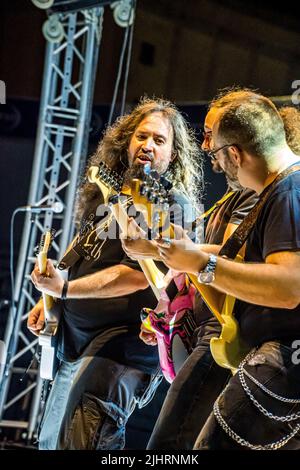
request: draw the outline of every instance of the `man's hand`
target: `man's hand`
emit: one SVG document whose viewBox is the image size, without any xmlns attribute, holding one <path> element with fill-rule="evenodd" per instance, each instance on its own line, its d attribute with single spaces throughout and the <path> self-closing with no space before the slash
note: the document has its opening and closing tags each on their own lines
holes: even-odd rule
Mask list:
<svg viewBox="0 0 300 470">
<path fill-rule="evenodd" d="M 41 274 L 39 270 L 37 264 L 31 274 L 31 278 L 33 283 L 38 290 L 46 294 L 59 298 L 61 297 L 62 289 L 63 289 L 64 281 L 62 277 L 55 269 L 52 262 L 49 260 L 47 260 L 47 265 L 46 274 Z"/>
<path fill-rule="evenodd" d="M 200 246 L 191 241 L 184 230 L 181 227 L 174 225 L 174 229 L 175 239 L 166 239 L 162 238 L 156 240 L 161 260 L 170 268 L 176 271 L 181 272 L 193 273 L 195 274 L 205 267 L 208 261 L 208 254 L 201 251 Z"/>
<path fill-rule="evenodd" d="M 129 222 L 128 226 L 127 239 L 125 234 L 121 234 L 120 238 L 122 245 L 123 249 L 128 256 L 133 259 L 145 259 L 149 258 L 154 259 L 159 259 L 158 250 L 156 244 L 152 241 L 146 239 L 146 234 L 138 225 L 132 217 Z"/>
<path fill-rule="evenodd" d="M 44 325 L 45 318 L 44 317 L 44 309 L 43 300 L 41 299 L 34 307 L 29 313 L 27 324 L 28 329 L 35 335 L 38 336 L 41 330 L 43 329 Z"/>
<path fill-rule="evenodd" d="M 152 346 L 156 346 L 157 344 L 157 338 L 155 333 L 150 331 L 149 330 L 149 329 L 145 327 L 143 323 L 141 325 L 140 332 L 139 336 L 142 341 L 148 345 Z"/>
<path fill-rule="evenodd" d="M 121 239 L 123 249 L 127 255 L 131 258 L 136 260 L 143 259 L 160 259 L 157 246 L 153 241 L 148 240 L 142 239 Z"/>
</svg>

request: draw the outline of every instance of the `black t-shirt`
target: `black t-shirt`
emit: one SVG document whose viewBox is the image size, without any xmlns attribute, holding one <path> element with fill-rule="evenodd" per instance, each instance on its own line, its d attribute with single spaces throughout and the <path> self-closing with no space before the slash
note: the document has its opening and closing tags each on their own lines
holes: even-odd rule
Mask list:
<svg viewBox="0 0 300 470">
<path fill-rule="evenodd" d="M 64 301 L 64 312 L 60 324 L 59 335 L 58 358 L 73 362 L 83 355 L 100 354 L 152 374 L 158 363 L 157 348 L 148 346 L 140 340 L 138 336 L 140 329 L 140 312 L 143 307 L 155 308 L 157 301 L 150 287 L 125 296 L 100 299 L 68 299 Z M 81 258 L 69 269 L 69 280 L 73 280 L 102 270 L 117 265 L 124 265 L 137 270 L 141 270 L 138 262 L 131 259 L 124 253 L 120 240 L 116 237 L 112 239 L 108 238 L 104 240 L 100 255 L 99 247 L 103 241 L 99 237 L 89 240 L 95 249 L 90 252 L 95 255 L 89 259 Z M 180 214 L 184 212 L 184 217 L 189 225 L 193 222 L 194 214 L 188 200 L 185 196 L 173 190 L 168 201 L 170 205 L 175 204 L 175 219 L 176 223 L 180 222 Z M 166 272 L 167 268 L 161 263 L 157 263 L 160 270 Z M 103 218 L 96 218 L 94 222 L 99 224 Z M 100 201 L 95 202 L 94 211 Z"/>
<path fill-rule="evenodd" d="M 288 176 L 277 184 L 261 211 L 247 241 L 246 248 L 245 261 L 262 263 L 272 253 L 283 251 L 300 251 L 300 170 Z M 300 337 L 300 304 L 294 309 L 271 308 L 252 304 L 237 300 L 235 310 L 240 325 L 242 338 L 252 347 L 274 339 L 291 339 Z"/>
<path fill-rule="evenodd" d="M 234 194 L 217 207 L 211 215 L 208 221 L 205 234 L 205 243 L 212 244 L 222 245 L 224 235 L 226 228 L 229 223 L 239 225 L 255 204 L 258 198 L 257 194 L 253 191 L 248 189 L 242 189 L 244 190 L 235 191 Z M 198 292 L 195 299 L 195 315 L 197 326 L 208 319 L 213 317 L 213 315 L 202 299 Z"/>
<path fill-rule="evenodd" d="M 242 189 L 244 190 L 235 191 L 233 195 L 222 204 L 213 212 L 208 221 L 205 233 L 205 243 L 212 244 L 222 245 L 224 234 L 229 223 L 239 225 L 241 222 L 250 211 L 256 202 L 258 198 L 257 194 L 253 191 L 249 189 Z"/>
</svg>

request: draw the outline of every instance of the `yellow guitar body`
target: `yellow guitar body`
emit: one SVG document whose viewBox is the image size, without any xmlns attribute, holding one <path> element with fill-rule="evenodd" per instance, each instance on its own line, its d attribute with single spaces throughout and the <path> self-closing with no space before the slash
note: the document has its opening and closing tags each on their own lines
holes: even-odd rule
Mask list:
<svg viewBox="0 0 300 470">
<path fill-rule="evenodd" d="M 195 276 L 189 275 L 193 283 L 201 295 L 208 307 L 218 320 L 222 328 L 219 338 L 212 338 L 210 342 L 210 347 L 213 358 L 219 366 L 230 369 L 234 375 L 239 365 L 249 351 L 249 349 L 241 340 L 239 334 L 239 326 L 237 321 L 234 316 L 235 297 L 223 294 L 210 286 L 200 284 Z M 235 262 L 242 262 L 242 257 L 238 254 L 235 260 Z"/>
<path fill-rule="evenodd" d="M 58 320 L 56 317 L 56 303 L 53 297 L 47 294 L 43 293 L 42 295 L 44 307 L 45 321 L 45 328 L 41 331 L 41 335 L 46 334 L 50 334 L 55 335 L 58 324 Z M 43 246 L 38 254 L 37 258 L 39 270 L 41 274 L 46 274 L 47 258 L 48 254 L 48 250 L 50 246 L 51 242 L 51 234 L 49 231 L 44 234 L 43 241 Z"/>
<path fill-rule="evenodd" d="M 233 309 L 235 302 L 235 298 L 231 296 L 227 295 L 225 299 L 221 315 L 224 321 L 219 338 L 212 338 L 210 342 L 210 347 L 213 358 L 219 366 L 230 369 L 234 375 L 241 361 L 242 361 L 249 350 L 241 340 L 239 334 L 239 326 L 237 321 L 234 317 Z"/>
</svg>

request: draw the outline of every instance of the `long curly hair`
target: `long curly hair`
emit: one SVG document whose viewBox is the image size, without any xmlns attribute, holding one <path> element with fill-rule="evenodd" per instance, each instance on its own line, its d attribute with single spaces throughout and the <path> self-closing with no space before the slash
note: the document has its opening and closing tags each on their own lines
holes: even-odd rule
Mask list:
<svg viewBox="0 0 300 470">
<path fill-rule="evenodd" d="M 121 175 L 128 166 L 128 160 L 127 153 L 130 142 L 134 132 L 142 120 L 152 113 L 160 113 L 169 120 L 173 130 L 173 152 L 175 156 L 174 160 L 171 162 L 167 171 L 167 177 L 171 180 L 173 187 L 183 193 L 191 200 L 192 204 L 196 207 L 199 202 L 203 187 L 203 176 L 202 155 L 193 130 L 188 125 L 186 121 L 174 104 L 166 100 L 159 98 L 151 98 L 143 97 L 131 113 L 118 118 L 114 124 L 107 128 L 95 152 L 89 160 L 87 169 L 92 165 L 97 165 L 101 162 L 105 162 L 111 169 L 117 172 Z M 77 200 L 76 217 L 78 223 L 83 214 L 93 201 L 99 197 L 99 190 L 97 185 L 89 183 L 85 176 L 83 183 L 79 189 Z"/>
</svg>

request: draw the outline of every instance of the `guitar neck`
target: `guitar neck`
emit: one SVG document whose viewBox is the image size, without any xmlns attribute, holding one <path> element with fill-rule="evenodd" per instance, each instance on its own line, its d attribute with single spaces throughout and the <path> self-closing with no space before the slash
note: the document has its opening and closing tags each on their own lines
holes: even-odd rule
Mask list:
<svg viewBox="0 0 300 470">
<path fill-rule="evenodd" d="M 150 285 L 155 296 L 159 301 L 162 290 L 165 288 L 164 275 L 157 267 L 152 259 L 146 259 L 144 260 L 138 260 L 139 264 L 144 274 Z M 119 203 L 115 203 L 111 207 L 112 212 L 118 223 L 123 233 L 127 235 L 128 230 L 129 218 L 125 208 Z"/>
<path fill-rule="evenodd" d="M 45 319 L 46 323 L 56 321 L 56 316 L 51 315 L 51 311 L 53 308 L 54 300 L 52 296 L 48 295 L 49 294 L 42 293 L 44 308 Z M 39 253 L 37 258 L 39 270 L 41 274 L 45 274 L 46 272 L 47 258 L 47 253 L 43 252 Z"/>
</svg>

